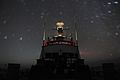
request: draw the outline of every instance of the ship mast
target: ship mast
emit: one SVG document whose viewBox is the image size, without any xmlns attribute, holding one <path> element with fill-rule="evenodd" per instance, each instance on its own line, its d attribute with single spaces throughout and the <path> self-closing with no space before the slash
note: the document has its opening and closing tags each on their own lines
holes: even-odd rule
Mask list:
<svg viewBox="0 0 120 80">
<path fill-rule="evenodd" d="M 45 21 L 43 24 L 44 31 L 43 32 L 43 46 L 47 45 L 46 44 L 46 37 L 45 26 Z"/>
<path fill-rule="evenodd" d="M 74 17 L 74 21 L 75 27 L 75 36 L 76 44 L 78 47 L 78 37 L 77 26 L 76 17 Z"/>
<path fill-rule="evenodd" d="M 43 41 L 45 41 L 46 37 L 46 33 L 44 29 L 43 36 Z"/>
</svg>

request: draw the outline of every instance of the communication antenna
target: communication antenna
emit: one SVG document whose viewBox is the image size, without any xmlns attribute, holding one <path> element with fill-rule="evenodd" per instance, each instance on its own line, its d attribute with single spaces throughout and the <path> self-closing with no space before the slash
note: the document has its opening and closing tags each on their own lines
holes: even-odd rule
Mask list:
<svg viewBox="0 0 120 80">
<path fill-rule="evenodd" d="M 77 28 L 77 24 L 76 19 L 77 19 L 75 15 L 74 19 L 74 23 L 75 33 L 75 38 L 76 42 L 78 39 L 78 35 Z"/>
<path fill-rule="evenodd" d="M 45 21 L 43 24 L 44 31 L 43 32 L 43 40 L 46 40 L 46 36 L 45 27 Z"/>
<path fill-rule="evenodd" d="M 75 38 L 77 42 L 78 38 L 78 33 L 76 29 L 78 28 L 76 28 L 77 26 L 76 22 L 75 24 Z"/>
<path fill-rule="evenodd" d="M 44 19 L 43 21 L 43 41 L 47 40 L 46 39 L 46 34 L 45 27 L 46 23 Z"/>
<path fill-rule="evenodd" d="M 46 23 L 44 19 L 42 18 L 43 23 L 42 21 L 43 33 L 43 40 L 42 38 L 43 42 L 42 45 L 45 46 L 46 46 L 46 34 L 45 27 Z M 44 55 L 42 54 L 41 54 L 42 56 Z M 41 55 L 40 58 L 42 58 Z M 44 53 L 44 48 L 43 51 Z"/>
<path fill-rule="evenodd" d="M 77 18 L 76 17 L 78 16 L 75 16 L 74 19 L 74 26 L 75 30 L 74 28 L 75 32 L 75 37 L 77 47 L 78 45 L 78 37 L 77 24 L 77 20 L 76 22 Z"/>
</svg>

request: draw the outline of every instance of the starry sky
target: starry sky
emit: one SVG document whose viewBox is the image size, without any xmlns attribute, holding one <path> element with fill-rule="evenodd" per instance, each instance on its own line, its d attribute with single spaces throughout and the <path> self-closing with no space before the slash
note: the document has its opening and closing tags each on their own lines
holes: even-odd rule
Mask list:
<svg viewBox="0 0 120 80">
<path fill-rule="evenodd" d="M 38 59 L 40 55 L 42 43 L 43 29 L 45 29 L 46 30 L 47 36 L 52 35 L 54 35 L 54 31 L 51 29 L 55 27 L 55 25 L 56 21 L 61 20 L 65 21 L 65 26 L 70 28 L 70 32 L 74 33 L 75 28 L 78 31 L 79 43 L 80 52 L 82 57 L 83 58 L 87 60 L 85 61 L 95 61 L 111 59 L 118 58 L 120 57 L 120 1 L 118 0 L 0 0 L 0 63 L 5 63 L 14 62 L 22 64 L 31 64 L 35 63 L 36 59 Z M 43 27 L 44 22 L 45 23 L 45 27 Z M 77 26 L 75 27 L 75 23 L 77 23 Z"/>
</svg>

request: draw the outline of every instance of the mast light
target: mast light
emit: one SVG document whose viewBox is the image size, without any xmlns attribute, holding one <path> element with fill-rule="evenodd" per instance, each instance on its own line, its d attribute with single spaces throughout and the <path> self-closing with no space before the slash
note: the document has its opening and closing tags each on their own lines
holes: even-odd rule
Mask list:
<svg viewBox="0 0 120 80">
<path fill-rule="evenodd" d="M 64 22 L 63 21 L 59 21 L 56 23 L 57 27 L 63 27 L 64 26 Z"/>
</svg>

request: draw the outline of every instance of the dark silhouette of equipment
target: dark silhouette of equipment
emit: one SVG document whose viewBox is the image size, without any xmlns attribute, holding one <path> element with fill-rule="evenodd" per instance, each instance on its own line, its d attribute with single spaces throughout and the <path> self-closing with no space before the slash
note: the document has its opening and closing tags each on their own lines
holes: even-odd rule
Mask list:
<svg viewBox="0 0 120 80">
<path fill-rule="evenodd" d="M 9 63 L 8 66 L 7 79 L 8 80 L 19 80 L 19 76 L 20 64 L 17 64 Z"/>
<path fill-rule="evenodd" d="M 116 71 L 114 67 L 114 63 L 103 63 L 103 70 L 104 80 L 119 80 L 117 76 Z"/>
</svg>

